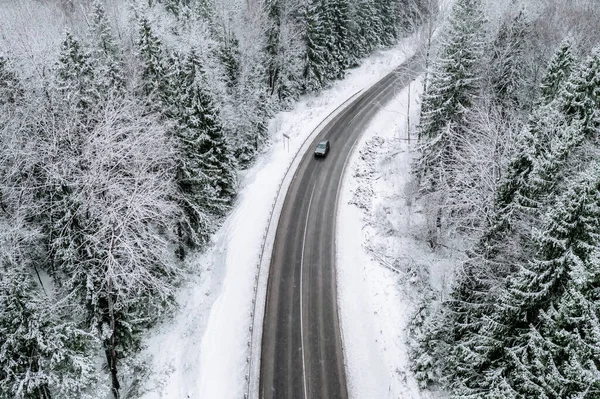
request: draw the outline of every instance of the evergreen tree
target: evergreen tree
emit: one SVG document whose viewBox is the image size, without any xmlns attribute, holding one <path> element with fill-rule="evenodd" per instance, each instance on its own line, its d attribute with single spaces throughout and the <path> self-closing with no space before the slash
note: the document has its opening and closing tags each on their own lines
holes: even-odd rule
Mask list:
<svg viewBox="0 0 600 399">
<path fill-rule="evenodd" d="M 526 321 L 528 325 L 535 322 L 540 310 L 547 306 L 550 301 L 563 293 L 565 282 L 579 273 L 585 274 L 585 270 L 594 270 L 596 259 L 595 249 L 600 241 L 600 197 L 597 190 L 600 185 L 596 169 L 592 168 L 587 176 L 567 192 L 556 208 L 550 210 L 547 226 L 538 236 L 538 259 L 528 267 L 523 267 L 518 276 L 511 280 L 509 291 L 512 295 L 507 300 L 512 309 L 518 309 L 520 313 L 510 319 Z"/>
<path fill-rule="evenodd" d="M 287 103 L 296 99 L 300 94 L 302 75 L 302 39 L 295 33 L 300 30 L 297 13 L 290 9 L 290 3 L 284 0 L 272 0 L 267 3 L 267 7 L 270 23 L 267 29 L 267 39 L 266 46 L 268 83 L 271 97 L 276 94 L 284 107 Z"/>
<path fill-rule="evenodd" d="M 574 397 L 594 397 L 592 393 L 598 380 L 598 345 L 600 341 L 597 299 L 599 270 L 598 265 L 600 242 L 600 180 L 597 165 L 592 165 L 549 213 L 545 229 L 538 234 L 538 254 L 535 260 L 525 267 L 510 281 L 507 295 L 500 304 L 501 325 L 505 326 L 500 347 L 504 346 L 510 356 L 504 356 L 509 362 L 507 369 L 515 366 L 515 372 L 509 376 L 514 389 L 522 394 L 553 398 Z"/>
<path fill-rule="evenodd" d="M 69 312 L 74 306 L 65 300 L 51 303 L 51 299 L 44 294 L 34 282 L 26 265 L 30 260 L 26 259 L 23 244 L 29 241 L 24 234 L 31 234 L 22 227 L 14 230 L 3 224 L 0 240 L 1 257 L 0 262 L 0 397 L 23 399 L 51 398 L 64 399 L 76 397 L 81 398 L 90 398 L 95 395 L 89 392 L 89 387 L 94 381 L 94 364 L 90 355 L 96 348 L 96 342 L 93 336 L 78 327 L 76 313 Z"/>
<path fill-rule="evenodd" d="M 559 110 L 568 118 L 574 118 L 582 120 L 588 136 L 593 134 L 600 125 L 600 48 L 592 51 L 592 53 L 573 74 L 566 83 L 557 100 Z"/>
<path fill-rule="evenodd" d="M 220 43 L 219 58 L 225 70 L 225 81 L 230 89 L 236 86 L 238 82 L 240 71 L 240 58 L 239 43 L 233 32 L 229 32 L 224 38 L 221 38 Z"/>
<path fill-rule="evenodd" d="M 596 269 L 596 281 L 585 281 L 585 286 L 571 285 L 560 299 L 556 306 L 551 306 L 546 312 L 540 312 L 540 327 L 531 326 L 526 338 L 527 344 L 514 353 L 518 356 L 515 374 L 516 390 L 527 396 L 558 398 L 578 398 L 591 399 L 597 397 L 600 386 L 600 317 L 600 310 L 598 306 L 598 295 L 592 292 L 598 289 Z"/>
<path fill-rule="evenodd" d="M 166 82 L 165 75 L 166 73 L 164 55 L 161 41 L 153 32 L 148 19 L 142 16 L 139 21 L 138 53 L 141 62 L 142 74 L 141 73 L 142 85 L 141 90 L 143 95 L 147 97 L 156 96 L 165 91 L 165 86 Z"/>
<path fill-rule="evenodd" d="M 232 156 L 222 129 L 219 113 L 208 90 L 206 78 L 203 71 L 201 62 L 196 52 L 192 50 L 185 65 L 184 74 L 189 85 L 181 101 L 184 106 L 183 120 L 186 126 L 197 131 L 196 143 L 201 145 L 197 147 L 204 173 L 209 177 L 210 185 L 217 194 L 217 198 L 205 199 L 208 209 L 212 208 L 214 214 L 223 216 L 230 205 L 236 193 L 236 185 L 235 162 Z"/>
<path fill-rule="evenodd" d="M 351 43 L 352 43 L 352 52 L 357 59 L 363 58 L 369 54 L 376 48 L 381 45 L 381 41 L 382 21 L 376 6 L 375 0 L 361 0 L 356 2 L 355 9 L 354 26 Z"/>
<path fill-rule="evenodd" d="M 352 61 L 350 57 L 349 40 L 350 40 L 348 28 L 349 26 L 349 4 L 348 0 L 328 0 L 323 3 L 323 21 L 325 41 L 325 47 L 327 79 L 332 80 L 344 78 L 346 70 Z"/>
<path fill-rule="evenodd" d="M 400 1 L 396 0 L 376 0 L 375 3 L 377 10 L 377 12 L 381 19 L 381 31 L 379 35 L 381 43 L 386 46 L 394 45 L 399 36 L 399 31 L 400 27 L 399 14 Z"/>
<path fill-rule="evenodd" d="M 309 92 L 318 91 L 323 88 L 326 83 L 327 75 L 327 62 L 325 30 L 323 25 L 323 13 L 321 3 L 317 0 L 309 0 L 305 7 L 304 14 L 305 26 L 304 37 L 306 49 L 303 77 L 304 79 L 304 89 Z"/>
<path fill-rule="evenodd" d="M 423 182 L 422 187 L 427 191 L 440 189 L 441 183 L 440 178 L 451 183 L 452 177 L 452 168 L 448 166 L 455 162 L 456 153 L 463 144 L 468 126 L 467 113 L 479 92 L 478 74 L 479 62 L 484 49 L 481 39 L 484 24 L 480 0 L 458 0 L 453 6 L 447 38 L 440 51 L 440 61 L 434 68 L 428 88 L 423 98 L 419 136 L 422 142 L 423 152 L 416 164 L 416 172 Z M 445 155 L 441 158 L 437 158 L 441 154 Z"/>
<path fill-rule="evenodd" d="M 172 13 L 177 16 L 179 16 L 189 3 L 191 1 L 187 0 L 157 0 L 161 3 L 164 4 L 166 10 Z"/>
<path fill-rule="evenodd" d="M 65 38 L 62 44 L 58 62 L 56 66 L 56 81 L 58 91 L 63 99 L 85 113 L 90 112 L 95 106 L 99 97 L 99 93 L 95 88 L 95 76 L 90 54 L 83 49 L 79 41 L 67 30 L 65 33 Z"/>
<path fill-rule="evenodd" d="M 575 62 L 575 59 L 572 53 L 572 46 L 571 42 L 567 40 L 562 43 L 553 56 L 549 63 L 545 74 L 541 81 L 540 90 L 540 98 L 541 104 L 548 104 L 556 98 L 562 87 L 566 82 L 568 80 Z"/>
<path fill-rule="evenodd" d="M 124 67 L 120 50 L 111 29 L 110 23 L 107 17 L 105 7 L 101 0 L 94 0 L 91 19 L 91 29 L 96 46 L 95 51 L 93 55 L 95 59 L 97 73 L 96 83 L 100 93 L 121 92 L 125 87 Z"/>
<path fill-rule="evenodd" d="M 537 110 L 524 130 L 514 155 L 508 166 L 496 195 L 494 215 L 488 227 L 462 269 L 453 288 L 444 323 L 446 329 L 451 331 L 445 344 L 446 351 L 437 355 L 444 358 L 450 387 L 460 397 L 470 397 L 519 398 L 511 371 L 516 365 L 506 361 L 509 355 L 519 352 L 526 344 L 521 340 L 518 344 L 513 341 L 528 324 L 522 324 L 522 316 L 516 315 L 499 317 L 499 305 L 510 309 L 516 302 L 515 298 L 506 299 L 505 288 L 506 281 L 535 254 L 535 240 L 530 233 L 542 215 L 551 209 L 563 183 L 567 182 L 574 163 L 584 159 L 580 149 L 585 138 L 583 124 L 577 120 L 568 121 L 552 106 L 542 106 Z M 529 275 L 536 275 L 548 267 L 544 266 Z M 504 349 L 513 347 L 514 351 L 509 353 Z M 481 375 L 488 376 L 482 380 Z"/>
<path fill-rule="evenodd" d="M 185 212 L 185 218 L 179 223 L 179 235 L 187 246 L 195 247 L 204 245 L 213 231 L 216 219 L 225 215 L 231 205 L 236 193 L 236 164 L 224 134 L 219 115 L 207 87 L 207 83 L 201 60 L 196 52 L 192 51 L 182 65 L 179 84 L 182 90 L 177 100 L 179 124 L 176 130 L 178 141 L 180 162 L 177 181 L 183 200 L 182 206 Z M 183 247 L 178 251 L 183 257 Z"/>
<path fill-rule="evenodd" d="M 197 0 L 194 2 L 190 2 L 190 7 L 192 11 L 192 14 L 209 23 L 212 23 L 214 19 L 214 4 L 213 0 Z"/>
</svg>

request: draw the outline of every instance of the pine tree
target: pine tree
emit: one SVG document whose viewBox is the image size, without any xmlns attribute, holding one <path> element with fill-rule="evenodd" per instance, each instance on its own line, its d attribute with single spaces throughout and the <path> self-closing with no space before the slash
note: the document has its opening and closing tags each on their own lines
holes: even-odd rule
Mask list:
<svg viewBox="0 0 600 399">
<path fill-rule="evenodd" d="M 381 29 L 380 40 L 383 45 L 388 46 L 393 45 L 398 38 L 400 25 L 399 20 L 399 12 L 400 2 L 396 0 L 376 0 L 375 4 L 377 9 L 377 13 L 380 15 L 381 21 Z"/>
<path fill-rule="evenodd" d="M 349 22 L 349 5 L 348 0 L 328 0 L 323 3 L 323 10 L 322 14 L 325 40 L 326 74 L 328 80 L 342 79 L 345 75 L 345 72 L 351 62 L 349 44 L 349 34 L 348 30 Z"/>
<path fill-rule="evenodd" d="M 450 350 L 440 355 L 445 357 L 450 385 L 458 397 L 470 397 L 519 398 L 513 377 L 506 377 L 515 364 L 504 361 L 512 354 L 514 359 L 526 345 L 522 340 L 517 343 L 511 340 L 528 325 L 520 323 L 521 315 L 499 317 L 499 305 L 510 309 L 516 302 L 515 298 L 507 299 L 505 292 L 506 279 L 522 268 L 535 252 L 535 239 L 530 233 L 540 218 L 550 209 L 562 187 L 567 181 L 574 162 L 586 159 L 580 155 L 585 136 L 582 123 L 577 120 L 568 121 L 552 106 L 543 106 L 535 111 L 530 121 L 525 127 L 516 150 L 499 186 L 494 205 L 494 215 L 488 227 L 462 269 L 453 288 L 444 325 L 449 332 L 449 340 L 445 344 Z M 548 270 L 546 265 L 538 270 Z M 505 349 L 513 347 L 509 354 Z M 539 274 L 532 271 L 531 276 Z"/>
<path fill-rule="evenodd" d="M 597 291 L 600 272 L 598 261 L 600 238 L 600 176 L 598 166 L 592 165 L 549 213 L 545 229 L 538 234 L 538 254 L 535 260 L 521 270 L 519 274 L 510 279 L 508 293 L 501 303 L 502 342 L 511 356 L 505 358 L 514 363 L 516 369 L 511 379 L 516 390 L 525 395 L 545 395 L 552 398 L 573 397 L 588 397 L 590 387 L 597 385 L 600 333 L 598 321 Z"/>
<path fill-rule="evenodd" d="M 191 2 L 190 6 L 192 11 L 192 15 L 194 15 L 207 22 L 211 24 L 214 19 L 214 4 L 213 0 L 195 0 L 197 1 Z"/>
<path fill-rule="evenodd" d="M 381 38 L 382 24 L 381 17 L 376 8 L 375 0 L 359 0 L 354 4 L 353 24 L 350 32 L 351 38 L 351 47 L 350 51 L 357 60 L 366 56 L 371 53 L 374 49 L 381 45 Z"/>
<path fill-rule="evenodd" d="M 593 134 L 600 125 L 600 48 L 592 50 L 592 54 L 583 62 L 566 83 L 557 100 L 559 110 L 568 118 L 575 118 L 583 121 L 588 136 Z"/>
<path fill-rule="evenodd" d="M 520 309 L 520 314 L 524 315 L 529 323 L 534 322 L 540 309 L 547 305 L 553 298 L 562 294 L 565 280 L 569 278 L 568 274 L 577 272 L 579 268 L 594 269 L 593 264 L 596 260 L 594 250 L 600 238 L 600 207 L 599 203 L 600 197 L 596 191 L 600 184 L 598 177 L 593 175 L 597 171 L 592 168 L 592 172 L 567 192 L 556 208 L 551 210 L 549 214 L 549 220 L 545 229 L 537 238 L 539 250 L 539 260 L 532 263 L 530 267 L 524 267 L 518 276 L 511 280 L 510 286 L 511 298 L 507 299 L 512 307 Z M 521 319 L 519 315 L 513 319 Z"/>
<path fill-rule="evenodd" d="M 12 228 L 4 223 L 0 237 L 0 339 L 0 397 L 24 399 L 50 398 L 65 399 L 74 397 L 89 398 L 95 396 L 89 392 L 90 385 L 94 383 L 94 366 L 91 354 L 97 349 L 97 342 L 92 335 L 84 331 L 77 323 L 76 313 L 71 312 L 77 307 L 65 300 L 55 301 L 46 295 L 34 282 L 28 265 L 32 259 L 24 257 L 30 252 L 25 246 L 29 247 L 32 234 L 22 225 Z"/>
<path fill-rule="evenodd" d="M 310 0 L 305 7 L 304 14 L 305 26 L 304 39 L 306 47 L 306 51 L 303 76 L 304 80 L 304 90 L 310 92 L 318 91 L 323 88 L 327 81 L 327 67 L 326 63 L 328 58 L 326 47 L 325 29 L 323 22 L 323 13 L 321 3 L 316 0 Z"/>
<path fill-rule="evenodd" d="M 196 247 L 204 245 L 213 231 L 216 220 L 228 211 L 236 194 L 236 164 L 224 134 L 219 115 L 207 87 L 207 83 L 201 60 L 196 52 L 192 51 L 182 64 L 179 84 L 182 89 L 177 100 L 179 121 L 176 133 L 178 140 L 180 163 L 177 179 L 177 183 L 182 196 L 182 206 L 185 212 L 185 218 L 179 223 L 179 235 L 187 246 Z M 183 257 L 183 247 L 178 251 Z"/>
<path fill-rule="evenodd" d="M 95 106 L 99 97 L 99 93 L 95 88 L 95 76 L 90 54 L 83 49 L 79 41 L 67 30 L 65 33 L 65 38 L 61 46 L 60 56 L 56 68 L 56 81 L 58 91 L 63 99 L 85 113 L 90 112 Z"/>
<path fill-rule="evenodd" d="M 93 56 L 97 65 L 97 77 L 96 82 L 100 93 L 121 92 L 125 87 L 124 67 L 121 54 L 109 22 L 103 2 L 100 0 L 94 0 L 91 19 L 91 29 L 96 47 Z"/>
<path fill-rule="evenodd" d="M 220 40 L 219 58 L 225 70 L 225 81 L 230 89 L 236 86 L 238 82 L 240 71 L 240 58 L 239 43 L 233 32 L 229 32 L 226 36 Z"/>
<path fill-rule="evenodd" d="M 568 80 L 574 65 L 575 59 L 572 53 L 572 45 L 570 41 L 567 40 L 562 42 L 562 43 L 553 56 L 549 63 L 545 74 L 541 81 L 540 90 L 540 101 L 543 105 L 548 104 L 556 98 L 562 87 Z"/>
<path fill-rule="evenodd" d="M 184 74 L 189 85 L 182 101 L 184 108 L 183 120 L 186 126 L 199 132 L 198 136 L 199 152 L 205 175 L 209 176 L 210 183 L 219 198 L 207 199 L 207 205 L 213 207 L 213 213 L 220 216 L 224 215 L 236 194 L 236 187 L 235 162 L 232 156 L 222 129 L 219 113 L 208 90 L 206 78 L 203 71 L 201 62 L 196 52 L 192 50 L 185 65 Z M 221 207 L 218 202 L 224 203 Z"/>
<path fill-rule="evenodd" d="M 474 102 L 479 90 L 478 75 L 479 62 L 483 51 L 483 43 L 480 38 L 483 31 L 483 17 L 480 0 L 458 0 L 453 7 L 447 39 L 440 50 L 440 61 L 434 68 L 428 88 L 423 98 L 419 136 L 422 142 L 423 152 L 416 164 L 416 173 L 423 181 L 427 180 L 423 188 L 436 191 L 442 185 L 440 179 L 452 182 L 452 168 L 446 168 L 453 163 L 465 137 L 468 125 L 467 112 Z M 439 149 L 433 148 L 440 145 Z"/>
<path fill-rule="evenodd" d="M 165 90 L 166 79 L 165 78 L 165 66 L 164 53 L 160 39 L 153 33 L 149 20 L 145 17 L 141 17 L 139 21 L 138 53 L 141 63 L 142 73 L 141 77 L 142 81 L 141 88 L 142 94 L 147 97 L 158 96 Z"/>
</svg>

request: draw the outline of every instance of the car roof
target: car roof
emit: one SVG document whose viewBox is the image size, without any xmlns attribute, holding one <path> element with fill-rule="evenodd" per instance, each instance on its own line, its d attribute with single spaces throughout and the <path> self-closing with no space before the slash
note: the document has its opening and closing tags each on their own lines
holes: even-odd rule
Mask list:
<svg viewBox="0 0 600 399">
<path fill-rule="evenodd" d="M 329 143 L 329 140 L 324 140 L 318 143 L 320 144 L 317 145 L 325 145 Z"/>
</svg>

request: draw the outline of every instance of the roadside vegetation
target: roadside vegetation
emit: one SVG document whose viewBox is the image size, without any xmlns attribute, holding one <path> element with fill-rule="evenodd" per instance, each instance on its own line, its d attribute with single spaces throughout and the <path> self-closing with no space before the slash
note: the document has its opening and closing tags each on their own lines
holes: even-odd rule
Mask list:
<svg viewBox="0 0 600 399">
<path fill-rule="evenodd" d="M 599 165 L 600 101 L 600 31 L 590 28 L 600 16 L 600 8 L 594 1 L 572 0 L 484 2 L 480 0 L 456 0 L 432 56 L 422 103 L 418 155 L 412 169 L 428 225 L 422 237 L 435 252 L 447 245 L 460 245 L 464 260 L 455 264 L 450 290 L 427 296 L 412 323 L 412 365 L 423 387 L 442 388 L 456 398 L 508 399 L 527 398 L 597 398 L 600 394 L 600 169 Z"/>
</svg>

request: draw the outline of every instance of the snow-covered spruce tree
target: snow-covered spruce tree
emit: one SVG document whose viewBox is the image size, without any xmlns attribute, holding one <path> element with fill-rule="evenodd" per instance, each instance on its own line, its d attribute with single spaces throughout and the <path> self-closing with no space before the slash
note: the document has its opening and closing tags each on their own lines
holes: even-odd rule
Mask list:
<svg viewBox="0 0 600 399">
<path fill-rule="evenodd" d="M 488 227 L 482 236 L 478 245 L 480 249 L 486 248 L 484 257 L 487 259 L 498 255 L 495 245 L 505 241 L 507 231 L 513 231 L 512 225 L 516 216 L 513 208 L 518 205 L 518 198 L 524 199 L 530 203 L 538 201 L 534 198 L 526 199 L 526 195 L 519 192 L 525 189 L 537 158 L 543 157 L 548 150 L 555 137 L 568 122 L 562 115 L 554 98 L 569 76 L 572 62 L 570 55 L 570 46 L 562 46 L 550 62 L 546 73 L 542 79 L 540 90 L 540 100 L 518 137 L 514 152 L 508 162 L 497 190 L 493 204 L 494 214 L 491 219 Z M 500 257 L 516 253 L 513 247 Z"/>
<path fill-rule="evenodd" d="M 271 96 L 276 95 L 284 107 L 291 101 L 295 100 L 300 94 L 302 75 L 302 65 L 303 43 L 298 33 L 301 29 L 297 20 L 293 2 L 284 0 L 270 0 L 266 5 L 268 11 L 269 23 L 266 34 L 267 38 L 266 50 L 267 56 L 267 66 L 268 82 Z"/>
<path fill-rule="evenodd" d="M 598 295 L 600 232 L 600 170 L 597 164 L 592 164 L 549 212 L 543 230 L 539 231 L 536 238 L 538 250 L 535 260 L 523 266 L 518 274 L 509 279 L 508 291 L 498 304 L 498 324 L 502 333 L 496 335 L 495 345 L 496 357 L 490 362 L 492 371 L 484 375 L 499 376 L 498 369 L 504 370 L 501 385 L 509 384 L 512 390 L 525 397 L 535 396 L 553 398 L 576 397 L 595 397 L 593 392 L 598 389 L 598 373 L 600 364 L 598 354 L 600 341 Z M 491 390 L 498 384 L 498 378 L 489 378 Z"/>
<path fill-rule="evenodd" d="M 566 83 L 557 100 L 559 110 L 568 118 L 578 118 L 583 122 L 588 135 L 597 134 L 596 131 L 600 124 L 600 48 L 595 48 L 592 53 L 573 73 L 570 78 Z"/>
<path fill-rule="evenodd" d="M 92 397 L 87 390 L 93 381 L 94 367 L 92 359 L 95 342 L 93 337 L 58 313 L 36 289 L 27 271 L 10 269 L 18 269 L 13 265 L 4 264 L 0 281 L 0 397 L 20 399 L 49 398 L 62 399 Z"/>
<path fill-rule="evenodd" d="M 419 131 L 422 153 L 415 165 L 415 171 L 421 182 L 421 188 L 428 192 L 441 190 L 442 177 L 452 181 L 452 168 L 446 168 L 448 162 L 453 163 L 461 144 L 468 124 L 466 116 L 479 92 L 478 74 L 484 43 L 482 39 L 484 24 L 481 2 L 477 0 L 458 0 L 454 4 L 444 42 L 441 46 L 437 62 L 433 68 L 427 90 L 423 98 Z M 446 154 L 445 158 L 435 158 L 436 154 Z M 444 146 L 436 150 L 435 146 Z"/>
<path fill-rule="evenodd" d="M 124 64 L 122 59 L 122 55 L 112 31 L 110 23 L 107 17 L 105 8 L 102 0 L 95 0 L 92 7 L 92 14 L 90 20 L 90 29 L 95 47 L 92 56 L 94 58 L 96 74 L 95 82 L 101 95 L 107 95 L 110 93 L 121 93 L 125 88 Z"/>
<path fill-rule="evenodd" d="M 199 144 L 198 150 L 204 172 L 209 178 L 210 185 L 216 193 L 218 197 L 205 200 L 207 209 L 211 209 L 215 215 L 223 216 L 231 205 L 236 193 L 237 180 L 235 171 L 236 165 L 222 128 L 219 112 L 211 95 L 206 77 L 202 68 L 202 62 L 196 51 L 192 50 L 189 55 L 183 71 L 187 84 L 187 88 L 181 101 L 184 106 L 183 120 L 187 126 L 201 133 L 194 136 L 199 140 L 194 144 Z"/>
<path fill-rule="evenodd" d="M 399 18 L 400 14 L 399 8 L 401 7 L 401 2 L 397 0 L 375 0 L 375 4 L 381 19 L 381 25 L 382 29 L 380 37 L 381 43 L 385 46 L 389 46 L 395 43 L 399 36 L 400 22 Z"/>
<path fill-rule="evenodd" d="M 552 305 L 547 311 L 540 312 L 540 323 L 537 327 L 532 325 L 523 340 L 527 344 L 510 350 L 515 363 L 514 380 L 515 390 L 524 396 L 531 397 L 566 398 L 580 398 L 589 399 L 596 398 L 600 387 L 600 365 L 598 361 L 600 357 L 600 312 L 597 295 L 589 295 L 586 290 L 597 291 L 597 271 L 595 271 L 596 281 L 586 281 L 587 287 L 574 286 L 569 287 L 556 305 Z"/>
<path fill-rule="evenodd" d="M 556 186 L 578 157 L 582 155 L 580 148 L 584 138 L 581 128 L 581 123 L 561 111 L 564 107 L 561 97 L 553 100 L 549 97 L 558 95 L 549 87 L 560 88 L 567 76 L 571 61 L 561 61 L 569 52 L 567 47 L 562 47 L 551 61 L 541 86 L 541 101 L 533 112 L 518 138 L 515 150 L 504 171 L 493 202 L 493 215 L 475 250 L 475 257 L 479 257 L 488 262 L 496 258 L 502 259 L 505 265 L 515 264 L 522 250 L 523 240 L 512 240 L 507 237 L 515 234 L 524 238 L 519 231 L 529 231 L 536 218 L 545 212 L 544 203 L 551 203 L 558 190 Z M 495 270 L 509 270 L 495 265 Z"/>
<path fill-rule="evenodd" d="M 421 192 L 427 195 L 429 202 L 428 233 L 430 245 L 436 246 L 444 215 L 444 204 L 453 200 L 447 196 L 447 187 L 454 185 L 455 173 L 455 166 L 459 160 L 462 146 L 468 141 L 468 113 L 472 107 L 480 91 L 479 80 L 480 63 L 484 46 L 483 38 L 484 22 L 480 0 L 458 0 L 454 4 L 444 42 L 439 50 L 438 60 L 433 68 L 427 90 L 423 97 L 420 125 L 418 129 L 420 145 L 420 155 L 413 166 L 413 170 L 419 182 Z"/>
<path fill-rule="evenodd" d="M 572 53 L 572 44 L 569 40 L 565 40 L 561 44 L 550 61 L 545 74 L 541 81 L 540 90 L 540 100 L 541 104 L 546 105 L 553 101 L 569 78 L 575 63 L 575 59 Z"/>
<path fill-rule="evenodd" d="M 493 391 L 501 397 L 512 389 L 505 379 L 505 369 L 512 367 L 503 362 L 503 354 L 497 349 L 506 346 L 505 338 L 510 337 L 516 326 L 498 319 L 496 303 L 504 296 L 505 279 L 511 275 L 535 253 L 535 241 L 530 233 L 541 216 L 551 207 L 578 163 L 586 163 L 595 156 L 583 145 L 586 135 L 585 123 L 562 114 L 556 102 L 538 107 L 533 114 L 521 135 L 515 152 L 498 187 L 494 203 L 494 212 L 487 228 L 459 274 L 451 295 L 445 324 L 452 332 L 445 348 L 451 348 L 448 352 L 437 355 L 447 360 L 448 379 L 453 390 L 467 396 L 483 392 L 488 395 Z M 480 379 L 483 372 L 495 377 L 486 380 Z"/>
<path fill-rule="evenodd" d="M 350 4 L 353 8 L 350 27 L 350 50 L 356 60 L 366 56 L 381 44 L 382 20 L 377 10 L 375 0 L 359 0 Z"/>
<path fill-rule="evenodd" d="M 588 66 L 594 64 L 589 59 L 583 66 L 580 72 L 573 75 L 556 94 L 551 87 L 557 88 L 562 87 L 568 72 L 570 62 L 558 61 L 568 55 L 568 48 L 562 47 L 550 64 L 541 86 L 541 104 L 533 111 L 528 123 L 525 127 L 516 150 L 504 174 L 503 181 L 499 187 L 494 206 L 501 218 L 517 216 L 510 210 L 512 206 L 537 208 L 541 200 L 550 201 L 549 194 L 562 176 L 564 179 L 565 165 L 569 158 L 576 158 L 573 153 L 588 135 L 588 121 L 594 120 L 595 94 L 594 84 L 588 84 L 582 77 L 583 71 L 589 71 Z M 546 104 L 550 97 L 557 95 L 555 99 Z M 556 66 L 559 62 L 563 67 Z M 579 98 L 576 102 L 572 98 Z"/>
<path fill-rule="evenodd" d="M 347 69 L 352 62 L 349 45 L 350 38 L 348 29 L 349 27 L 349 0 L 326 0 L 323 4 L 323 19 L 324 33 L 326 37 L 325 45 L 326 65 L 326 75 L 328 80 L 340 79 L 344 77 Z"/>
<path fill-rule="evenodd" d="M 90 392 L 89 388 L 94 382 L 94 369 L 93 354 L 97 347 L 97 340 L 78 325 L 75 309 L 75 305 L 64 299 L 58 301 L 46 295 L 34 281 L 30 255 L 36 240 L 36 233 L 28 228 L 19 209 L 11 207 L 11 215 L 3 214 L 0 219 L 0 398 L 35 399 L 99 398 L 102 394 Z"/>
<path fill-rule="evenodd" d="M 219 40 L 220 47 L 218 51 L 218 56 L 220 61 L 224 68 L 226 85 L 231 89 L 239 83 L 240 65 L 240 59 L 239 42 L 232 31 L 228 31 Z"/>
<path fill-rule="evenodd" d="M 181 257 L 185 254 L 185 247 L 202 247 L 208 240 L 216 225 L 216 220 L 224 215 L 230 207 L 236 194 L 236 163 L 224 134 L 219 114 L 211 97 L 202 62 L 197 52 L 192 50 L 184 61 L 180 63 L 181 69 L 177 75 L 178 79 L 176 84 L 180 89 L 179 95 L 175 98 L 177 126 L 175 130 L 178 152 L 178 170 L 176 179 L 180 194 L 180 202 L 185 214 L 178 224 L 178 233 L 183 244 L 178 251 Z"/>
<path fill-rule="evenodd" d="M 304 70 L 303 74 L 304 82 L 304 90 L 310 92 L 315 92 L 321 90 L 326 83 L 327 75 L 327 67 L 326 63 L 328 58 L 326 44 L 326 40 L 323 21 L 324 19 L 322 5 L 319 0 L 308 0 L 304 8 L 303 14 L 304 22 L 304 39 L 306 48 L 306 52 L 304 62 Z"/>
<path fill-rule="evenodd" d="M 202 20 L 206 22 L 210 23 L 214 20 L 215 10 L 214 0 L 196 0 L 189 3 L 190 11 L 193 16 Z"/>
<path fill-rule="evenodd" d="M 457 348 L 454 356 L 448 356 L 454 363 L 449 370 L 461 370 L 460 374 L 452 371 L 452 379 L 459 384 L 456 389 L 462 392 L 499 390 L 508 387 L 503 370 L 513 367 L 502 362 L 505 355 L 497 351 L 504 346 L 516 327 L 497 317 L 497 303 L 503 296 L 505 278 L 510 276 L 533 255 L 535 242 L 530 232 L 542 215 L 551 209 L 557 195 L 568 182 L 573 170 L 577 170 L 579 164 L 588 162 L 598 156 L 583 145 L 586 135 L 585 123 L 579 120 L 567 120 L 552 106 L 541 106 L 525 129 L 514 157 L 498 190 L 495 205 L 495 216 L 464 268 L 465 276 L 459 275 L 457 284 L 451 296 L 456 300 L 450 302 L 451 316 L 448 325 L 457 325 L 462 332 L 453 346 Z M 495 378 L 482 385 L 484 381 L 476 377 L 484 372 L 494 374 Z M 467 375 L 463 370 L 471 370 Z M 466 289 L 459 288 L 466 284 Z"/>
<path fill-rule="evenodd" d="M 80 110 L 85 115 L 98 104 L 99 94 L 97 89 L 95 72 L 89 52 L 84 49 L 79 41 L 67 30 L 65 33 L 65 37 L 61 45 L 61 49 L 58 61 L 56 65 L 56 88 L 65 102 L 65 106 L 73 106 Z"/>
<path fill-rule="evenodd" d="M 141 62 L 141 94 L 146 97 L 150 108 L 156 109 L 157 105 L 152 108 L 152 98 L 156 99 L 165 89 L 166 80 L 165 77 L 165 58 L 164 53 L 160 39 L 154 34 L 148 18 L 143 16 L 138 20 L 139 28 L 139 33 L 137 45 L 138 52 L 138 56 Z"/>
<path fill-rule="evenodd" d="M 565 165 L 568 158 L 584 140 L 581 125 L 576 123 L 572 125 L 559 127 L 561 134 L 556 136 L 545 155 L 534 159 L 528 178 L 516 192 L 516 198 L 507 209 L 511 214 L 504 220 L 509 220 L 510 228 L 506 230 L 494 230 L 498 235 L 480 243 L 478 257 L 471 257 L 465 269 L 478 274 L 469 277 L 474 292 L 482 293 L 478 297 L 471 292 L 457 298 L 465 300 L 457 303 L 455 308 L 466 309 L 472 326 L 460 341 L 457 364 L 462 364 L 462 369 L 466 369 L 468 364 L 472 371 L 471 377 L 478 385 L 464 383 L 465 379 L 458 375 L 456 379 L 461 391 L 482 389 L 486 392 L 497 390 L 506 383 L 504 379 L 505 371 L 511 369 L 511 365 L 505 363 L 506 353 L 501 351 L 508 346 L 507 340 L 521 327 L 498 316 L 498 304 L 504 302 L 506 307 L 512 307 L 515 303 L 514 299 L 505 301 L 505 279 L 511 277 L 533 254 L 535 241 L 528 233 L 555 198 L 560 177 L 569 169 Z M 487 383 L 475 377 L 483 373 L 493 376 Z M 461 293 L 454 290 L 453 297 Z M 521 320 L 517 315 L 514 320 Z"/>
<path fill-rule="evenodd" d="M 162 3 L 167 11 L 172 13 L 177 16 L 181 15 L 187 8 L 190 3 L 190 0 L 157 0 L 157 2 Z"/>
</svg>

